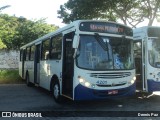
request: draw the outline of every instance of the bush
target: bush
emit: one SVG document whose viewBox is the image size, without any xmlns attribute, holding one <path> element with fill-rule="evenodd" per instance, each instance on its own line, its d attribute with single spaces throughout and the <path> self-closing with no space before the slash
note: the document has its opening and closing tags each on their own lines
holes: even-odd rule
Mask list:
<svg viewBox="0 0 160 120">
<path fill-rule="evenodd" d="M 0 84 L 21 84 L 25 82 L 19 75 L 19 74 L 18 70 L 0 70 Z"/>
</svg>

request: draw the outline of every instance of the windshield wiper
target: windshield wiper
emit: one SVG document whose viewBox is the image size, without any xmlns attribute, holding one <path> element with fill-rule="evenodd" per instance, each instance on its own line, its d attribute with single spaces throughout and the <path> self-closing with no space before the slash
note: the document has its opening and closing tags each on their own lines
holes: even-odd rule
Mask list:
<svg viewBox="0 0 160 120">
<path fill-rule="evenodd" d="M 103 40 L 98 33 L 95 33 L 94 37 L 95 37 L 97 41 L 105 51 L 108 51 L 108 45 L 104 44 L 104 41 Z M 107 44 L 108 44 L 108 43 L 107 42 Z"/>
<path fill-rule="evenodd" d="M 96 32 L 94 36 L 97 41 L 104 50 L 107 51 L 108 60 L 110 60 L 109 53 L 109 47 L 108 42 L 104 42 L 100 35 L 97 33 Z"/>
</svg>

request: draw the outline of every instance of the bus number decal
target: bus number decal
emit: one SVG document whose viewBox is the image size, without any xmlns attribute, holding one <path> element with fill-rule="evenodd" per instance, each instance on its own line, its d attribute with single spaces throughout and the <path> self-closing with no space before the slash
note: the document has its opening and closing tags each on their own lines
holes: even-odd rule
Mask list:
<svg viewBox="0 0 160 120">
<path fill-rule="evenodd" d="M 96 84 L 101 85 L 106 85 L 107 83 L 107 81 L 103 80 L 98 80 L 96 83 Z"/>
</svg>

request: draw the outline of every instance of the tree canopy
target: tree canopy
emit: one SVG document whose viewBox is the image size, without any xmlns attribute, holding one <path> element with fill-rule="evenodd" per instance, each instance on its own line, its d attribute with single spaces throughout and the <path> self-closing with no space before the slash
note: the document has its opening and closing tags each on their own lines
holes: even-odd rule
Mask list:
<svg viewBox="0 0 160 120">
<path fill-rule="evenodd" d="M 10 8 L 10 5 L 6 5 L 4 6 L 0 6 L 0 12 L 4 9 L 8 8 L 9 6 Z"/>
<path fill-rule="evenodd" d="M 59 28 L 58 27 L 54 25 L 50 25 L 46 23 L 45 24 L 45 19 L 35 20 L 36 21 L 27 20 L 26 18 L 20 17 L 10 16 L 6 14 L 0 14 L 0 49 L 4 48 L 11 49 L 18 49 L 25 44 L 34 40 L 52 31 L 54 31 Z"/>
<path fill-rule="evenodd" d="M 158 20 L 160 9 L 160 1 L 158 0 L 68 0 L 68 2 L 63 5 L 60 6 L 60 10 L 58 12 L 59 16 L 58 17 L 62 19 L 64 23 L 69 23 L 75 20 L 82 19 L 103 19 L 111 21 L 116 21 L 121 20 L 125 25 L 129 25 L 133 27 L 135 27 L 140 23 L 144 21 L 144 19 L 148 19 L 148 25 L 152 25 L 153 22 L 156 17 Z"/>
</svg>

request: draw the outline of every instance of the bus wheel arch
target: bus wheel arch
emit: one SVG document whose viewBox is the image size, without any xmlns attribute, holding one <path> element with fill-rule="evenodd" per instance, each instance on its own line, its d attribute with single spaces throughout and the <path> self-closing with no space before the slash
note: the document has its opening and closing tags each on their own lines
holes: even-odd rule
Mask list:
<svg viewBox="0 0 160 120">
<path fill-rule="evenodd" d="M 51 78 L 50 85 L 50 91 L 52 91 L 52 86 L 53 82 L 57 81 L 58 82 L 59 82 L 58 79 L 57 75 L 53 75 Z"/>
<path fill-rule="evenodd" d="M 29 79 L 29 74 L 27 69 L 25 76 L 26 84 L 26 85 L 30 87 L 32 86 L 32 84 Z"/>
<path fill-rule="evenodd" d="M 57 76 L 55 75 L 53 75 L 51 80 L 50 89 L 54 99 L 57 103 L 60 103 L 62 100 L 62 96 L 60 94 L 60 84 Z"/>
<path fill-rule="evenodd" d="M 29 82 L 29 76 L 28 71 L 27 69 L 25 76 L 25 78 L 27 86 L 28 86 Z"/>
</svg>

